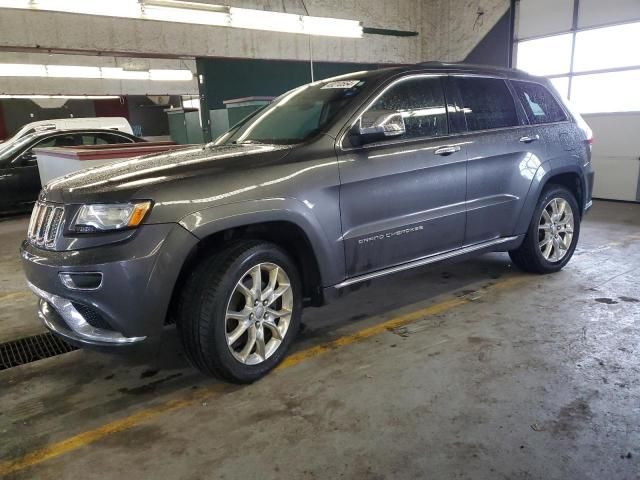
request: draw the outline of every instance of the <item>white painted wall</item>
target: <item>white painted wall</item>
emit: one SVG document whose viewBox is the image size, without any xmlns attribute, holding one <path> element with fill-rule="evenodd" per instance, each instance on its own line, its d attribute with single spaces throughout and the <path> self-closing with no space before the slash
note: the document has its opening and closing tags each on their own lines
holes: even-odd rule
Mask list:
<svg viewBox="0 0 640 480">
<path fill-rule="evenodd" d="M 640 183 L 640 123 L 640 113 L 631 113 L 629 114 L 600 114 L 584 115 L 585 119 L 594 132 L 593 157 L 593 165 L 596 173 L 593 197 L 633 201 L 640 200 L 637 196 Z"/>
</svg>

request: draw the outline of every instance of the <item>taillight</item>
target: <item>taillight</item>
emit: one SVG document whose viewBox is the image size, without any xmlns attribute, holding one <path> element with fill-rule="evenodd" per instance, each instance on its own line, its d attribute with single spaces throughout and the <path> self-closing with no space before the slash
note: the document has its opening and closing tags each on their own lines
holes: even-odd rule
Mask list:
<svg viewBox="0 0 640 480">
<path fill-rule="evenodd" d="M 587 138 L 587 142 L 589 146 L 590 150 L 592 150 L 593 142 L 593 132 L 591 128 L 585 122 L 584 125 L 584 132 Z"/>
</svg>

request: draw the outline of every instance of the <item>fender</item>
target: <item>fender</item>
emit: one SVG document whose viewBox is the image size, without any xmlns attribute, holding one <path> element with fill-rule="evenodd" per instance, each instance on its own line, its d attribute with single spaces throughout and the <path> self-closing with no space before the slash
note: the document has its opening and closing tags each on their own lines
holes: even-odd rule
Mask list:
<svg viewBox="0 0 640 480">
<path fill-rule="evenodd" d="M 553 159 L 553 163 L 551 160 L 546 161 L 539 166 L 533 178 L 528 192 L 519 215 L 517 223 L 513 233 L 518 235 L 526 233 L 538 200 L 544 188 L 551 178 L 557 175 L 568 173 L 575 173 L 579 178 L 581 183 L 582 191 L 586 193 L 586 185 L 583 172 L 578 164 L 572 161 L 557 161 L 560 159 Z M 584 205 L 580 205 L 581 211 L 584 209 Z"/>
<path fill-rule="evenodd" d="M 333 285 L 345 279 L 345 263 L 343 247 L 338 235 L 333 239 L 329 238 L 322 226 L 309 207 L 295 198 L 286 197 L 252 200 L 216 206 L 192 213 L 183 218 L 179 223 L 186 229 L 198 238 L 203 239 L 218 232 L 233 228 L 277 221 L 284 221 L 294 224 L 302 230 L 309 241 L 317 261 L 323 286 Z"/>
</svg>

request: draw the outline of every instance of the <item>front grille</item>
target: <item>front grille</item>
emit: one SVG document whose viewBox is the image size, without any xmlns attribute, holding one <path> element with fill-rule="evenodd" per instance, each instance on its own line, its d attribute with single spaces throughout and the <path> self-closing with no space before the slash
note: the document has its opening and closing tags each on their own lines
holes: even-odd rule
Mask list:
<svg viewBox="0 0 640 480">
<path fill-rule="evenodd" d="M 55 241 L 63 224 L 63 217 L 64 211 L 63 207 L 55 204 L 36 202 L 30 221 L 27 234 L 30 243 L 39 247 L 47 248 L 51 248 L 55 245 Z"/>
</svg>

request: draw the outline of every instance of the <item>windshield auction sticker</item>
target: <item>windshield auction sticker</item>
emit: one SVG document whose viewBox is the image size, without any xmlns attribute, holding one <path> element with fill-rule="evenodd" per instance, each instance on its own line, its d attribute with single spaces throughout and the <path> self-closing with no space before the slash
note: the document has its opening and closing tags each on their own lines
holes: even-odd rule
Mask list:
<svg viewBox="0 0 640 480">
<path fill-rule="evenodd" d="M 351 80 L 347 81 L 335 81 L 329 82 L 322 87 L 320 88 L 323 89 L 348 89 L 353 87 L 359 83 L 359 80 Z"/>
</svg>

